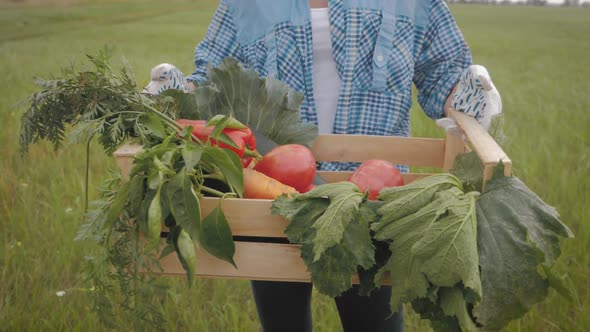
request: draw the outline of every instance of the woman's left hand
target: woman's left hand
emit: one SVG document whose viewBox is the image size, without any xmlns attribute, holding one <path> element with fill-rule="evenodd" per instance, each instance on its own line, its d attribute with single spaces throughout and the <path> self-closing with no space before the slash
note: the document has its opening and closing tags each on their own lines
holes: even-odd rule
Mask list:
<svg viewBox="0 0 590 332">
<path fill-rule="evenodd" d="M 494 85 L 486 68 L 480 65 L 472 65 L 463 72 L 454 92 L 450 98 L 450 107 L 473 117 L 487 130 L 490 126 L 492 117 L 498 114 L 502 113 L 502 104 L 500 95 Z M 437 120 L 437 125 L 448 130 L 452 130 L 455 126 L 454 121 L 448 118 Z"/>
</svg>

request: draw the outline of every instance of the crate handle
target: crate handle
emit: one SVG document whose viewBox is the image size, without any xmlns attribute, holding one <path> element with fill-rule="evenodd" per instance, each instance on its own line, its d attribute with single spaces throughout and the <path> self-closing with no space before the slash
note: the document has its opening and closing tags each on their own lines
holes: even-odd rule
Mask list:
<svg viewBox="0 0 590 332">
<path fill-rule="evenodd" d="M 469 143 L 480 159 L 484 167 L 483 175 L 484 187 L 486 181 L 491 179 L 493 167 L 501 161 L 504 165 L 504 176 L 511 176 L 512 172 L 512 162 L 508 156 L 491 136 L 474 118 L 463 113 L 452 109 L 449 109 L 446 114 L 451 117 L 464 132 L 468 143 Z"/>
</svg>

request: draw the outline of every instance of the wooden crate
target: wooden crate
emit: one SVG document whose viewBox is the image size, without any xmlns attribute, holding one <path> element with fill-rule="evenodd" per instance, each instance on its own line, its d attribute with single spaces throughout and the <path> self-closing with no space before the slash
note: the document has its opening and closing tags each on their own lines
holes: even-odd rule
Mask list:
<svg viewBox="0 0 590 332">
<path fill-rule="evenodd" d="M 318 161 L 343 161 L 360 162 L 370 159 L 382 159 L 398 164 L 435 167 L 447 172 L 451 167 L 456 156 L 471 149 L 476 151 L 484 166 L 484 181 L 491 178 L 493 166 L 502 161 L 505 166 L 505 175 L 511 175 L 511 161 L 487 132 L 474 119 L 459 112 L 449 111 L 450 115 L 465 133 L 465 142 L 461 137 L 449 134 L 443 139 L 369 136 L 355 135 L 319 135 L 312 149 Z M 285 239 L 284 230 L 289 221 L 277 216 L 271 215 L 270 209 L 272 201 L 261 199 L 223 199 L 222 208 L 235 237 L 249 237 L 246 241 L 236 240 L 236 251 L 234 259 L 239 269 L 210 255 L 203 250 L 197 250 L 197 262 L 196 275 L 200 277 L 306 282 L 310 281 L 310 276 L 300 256 L 300 246 L 291 244 L 277 243 L 268 243 L 252 241 L 252 237 Z M 142 147 L 128 145 L 122 147 L 114 153 L 124 178 L 132 167 L 133 157 Z M 160 262 L 165 275 L 184 275 L 185 272 L 175 254 L 164 257 Z M 329 182 L 345 181 L 352 172 L 320 172 L 321 176 Z M 219 198 L 201 198 L 202 214 L 206 215 L 218 205 Z M 406 183 L 427 175 L 418 173 L 402 174 Z"/>
</svg>

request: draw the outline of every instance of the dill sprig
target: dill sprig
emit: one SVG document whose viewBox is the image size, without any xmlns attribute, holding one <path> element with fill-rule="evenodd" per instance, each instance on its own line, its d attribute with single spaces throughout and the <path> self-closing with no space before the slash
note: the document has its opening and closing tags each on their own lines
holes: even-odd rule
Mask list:
<svg viewBox="0 0 590 332">
<path fill-rule="evenodd" d="M 61 79 L 37 79 L 35 83 L 42 88 L 24 101 L 28 106 L 21 118 L 20 145 L 21 156 L 26 153 L 30 145 L 44 139 L 52 143 L 55 149 L 59 149 L 66 135 L 66 128 L 70 125 L 74 127 L 70 137 L 75 142 L 87 141 L 98 134 L 98 140 L 107 153 L 113 153 L 128 137 L 138 137 L 143 145 L 148 146 L 161 142 L 168 132 L 179 127 L 174 121 L 173 107 L 157 107 L 161 104 L 156 98 L 141 93 L 131 70 L 124 66 L 117 72 L 110 67 L 111 51 L 106 47 L 94 55 L 87 55 L 92 67 L 77 71 L 73 65 L 63 70 Z"/>
</svg>

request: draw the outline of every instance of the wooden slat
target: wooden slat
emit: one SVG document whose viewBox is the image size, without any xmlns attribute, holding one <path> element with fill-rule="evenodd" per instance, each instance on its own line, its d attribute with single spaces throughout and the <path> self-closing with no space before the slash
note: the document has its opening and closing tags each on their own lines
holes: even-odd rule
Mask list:
<svg viewBox="0 0 590 332">
<path fill-rule="evenodd" d="M 380 159 L 389 161 L 393 163 L 414 166 L 420 166 L 443 167 L 444 153 L 444 140 L 440 139 L 426 138 L 393 137 L 381 136 L 354 135 L 321 135 L 316 138 L 312 149 L 318 161 L 339 161 L 360 162 L 371 159 Z"/>
<path fill-rule="evenodd" d="M 234 258 L 238 269 L 234 268 L 231 264 L 213 257 L 203 250 L 197 250 L 197 265 L 195 274 L 201 277 L 238 279 L 306 282 L 310 281 L 310 276 L 300 256 L 300 247 L 296 245 L 267 243 L 258 243 L 235 241 L 236 251 Z M 160 274 L 171 275 L 185 275 L 186 273 L 175 254 L 170 254 L 159 261 L 164 271 Z"/>
<path fill-rule="evenodd" d="M 311 282 L 310 274 L 300 256 L 300 246 L 289 244 L 258 243 L 235 241 L 236 249 L 234 260 L 238 269 L 226 262 L 212 256 L 203 250 L 197 249 L 196 268 L 195 275 L 204 278 L 212 278 L 235 279 L 304 282 Z M 182 276 L 187 275 L 174 252 L 159 261 L 163 271 L 157 274 L 173 276 Z M 358 276 L 354 275 L 352 279 L 353 283 L 359 284 Z M 390 279 L 386 277 L 384 284 L 390 284 Z M 161 250 L 164 248 L 164 242 L 162 242 Z"/>
<path fill-rule="evenodd" d="M 271 210 L 272 200 L 258 199 L 239 199 L 225 198 L 222 203 L 222 209 L 232 231 L 232 235 L 245 236 L 272 237 L 285 238 L 284 230 L 290 222 L 285 219 L 271 214 Z M 220 199 L 207 197 L 200 199 L 203 217 L 207 215 L 218 206 Z"/>
<path fill-rule="evenodd" d="M 464 131 L 467 139 L 488 171 L 484 171 L 484 180 L 488 180 L 491 175 L 489 169 L 500 161 L 502 161 L 505 167 L 504 172 L 506 176 L 510 176 L 512 171 L 512 163 L 510 159 L 502 149 L 489 134 L 474 118 L 463 113 L 448 109 L 447 114 L 451 116 L 456 122 L 459 127 Z"/>
<path fill-rule="evenodd" d="M 335 182 L 346 181 L 350 176 L 354 172 L 350 171 L 341 171 L 337 172 L 331 171 L 319 171 L 318 174 L 319 175 L 328 182 Z M 403 173 L 402 176 L 406 184 L 427 176 L 432 175 L 432 173 Z"/>
</svg>

